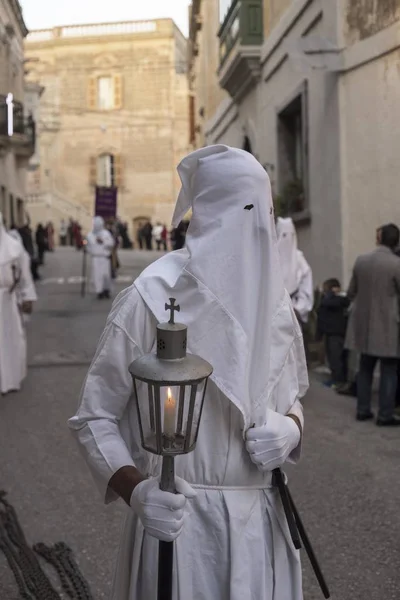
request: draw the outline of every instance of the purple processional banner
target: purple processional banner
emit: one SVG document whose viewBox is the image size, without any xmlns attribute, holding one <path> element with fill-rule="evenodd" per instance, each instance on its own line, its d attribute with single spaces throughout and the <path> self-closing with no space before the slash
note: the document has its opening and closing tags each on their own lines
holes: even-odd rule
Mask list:
<svg viewBox="0 0 400 600">
<path fill-rule="evenodd" d="M 116 218 L 117 212 L 117 187 L 96 187 L 95 202 L 95 216 L 100 216 L 105 219 Z"/>
</svg>

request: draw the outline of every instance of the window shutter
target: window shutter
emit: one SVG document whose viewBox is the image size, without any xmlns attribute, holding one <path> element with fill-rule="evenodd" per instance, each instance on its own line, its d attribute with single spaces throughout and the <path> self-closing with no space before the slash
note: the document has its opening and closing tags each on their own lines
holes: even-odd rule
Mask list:
<svg viewBox="0 0 400 600">
<path fill-rule="evenodd" d="M 117 188 L 121 188 L 123 184 L 123 168 L 122 159 L 121 155 L 117 154 L 118 155 L 114 155 L 114 184 Z"/>
<path fill-rule="evenodd" d="M 95 156 L 91 156 L 89 162 L 89 179 L 90 185 L 95 186 L 97 185 L 97 159 Z"/>
<path fill-rule="evenodd" d="M 123 100 L 122 93 L 123 95 L 122 84 L 122 75 L 120 74 L 116 74 L 118 75 L 114 75 L 113 79 L 114 87 L 114 109 L 121 109 L 123 106 Z"/>
<path fill-rule="evenodd" d="M 97 78 L 95 77 L 91 77 L 89 78 L 88 87 L 88 108 L 91 110 L 95 110 L 97 107 Z"/>
</svg>

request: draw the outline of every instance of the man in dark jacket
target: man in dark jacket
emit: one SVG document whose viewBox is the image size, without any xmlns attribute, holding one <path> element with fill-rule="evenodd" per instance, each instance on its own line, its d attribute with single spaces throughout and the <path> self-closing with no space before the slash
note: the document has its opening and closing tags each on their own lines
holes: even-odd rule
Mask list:
<svg viewBox="0 0 400 600">
<path fill-rule="evenodd" d="M 363 421 L 374 417 L 371 408 L 372 380 L 376 364 L 380 360 L 381 376 L 377 425 L 386 426 L 400 425 L 400 420 L 394 416 L 397 381 L 397 371 L 400 354 L 399 320 L 400 286 L 400 262 L 394 254 L 399 244 L 400 234 L 399 228 L 392 223 L 380 228 L 379 245 L 374 251 L 360 257 L 356 260 L 350 285 L 348 295 L 354 302 L 350 315 L 346 344 L 349 349 L 357 351 L 361 355 L 357 390 L 358 388 L 357 420 Z"/>
<path fill-rule="evenodd" d="M 398 375 L 397 391 L 396 398 L 396 412 L 400 417 L 400 359 L 398 362 L 397 376 Z M 396 250 L 396 254 L 400 259 L 400 249 Z"/>
<path fill-rule="evenodd" d="M 336 279 L 329 279 L 324 283 L 323 290 L 324 291 L 318 311 L 318 328 L 319 334 L 324 336 L 327 359 L 332 375 L 332 384 L 337 390 L 347 382 L 347 367 L 346 352 L 344 348 L 347 324 L 347 312 L 350 302 L 347 296 L 341 292 L 341 287 L 340 282 Z"/>
</svg>

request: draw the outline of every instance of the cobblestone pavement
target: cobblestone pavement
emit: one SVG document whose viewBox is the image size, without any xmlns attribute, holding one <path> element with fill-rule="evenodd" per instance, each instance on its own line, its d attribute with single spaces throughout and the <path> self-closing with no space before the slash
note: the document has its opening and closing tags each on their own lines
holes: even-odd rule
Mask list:
<svg viewBox="0 0 400 600">
<path fill-rule="evenodd" d="M 67 430 L 66 420 L 75 410 L 81 385 L 111 304 L 107 301 L 98 301 L 90 295 L 82 299 L 80 295 L 81 254 L 71 249 L 61 249 L 47 257 L 43 281 L 38 285 L 39 299 L 29 329 L 29 374 L 22 391 L 0 398 L 0 489 L 7 490 L 30 542 L 55 542 L 63 540 L 73 548 L 83 572 L 90 583 L 96 600 L 108 597 L 124 507 L 121 502 L 109 507 L 103 506 Z M 378 428 L 372 423 L 357 423 L 354 419 L 354 400 L 336 396 L 315 381 L 305 401 L 306 423 L 303 462 L 290 471 L 292 491 L 330 584 L 334 600 L 398 600 L 400 596 L 400 544 L 398 537 L 400 522 L 398 506 L 400 495 L 400 431 Z M 122 266 L 116 292 L 126 286 L 157 253 L 120 252 Z M 17 588 L 3 558 L 0 554 L 0 600 L 18 600 Z M 322 598 L 305 558 L 305 600 L 316 600 Z"/>
</svg>

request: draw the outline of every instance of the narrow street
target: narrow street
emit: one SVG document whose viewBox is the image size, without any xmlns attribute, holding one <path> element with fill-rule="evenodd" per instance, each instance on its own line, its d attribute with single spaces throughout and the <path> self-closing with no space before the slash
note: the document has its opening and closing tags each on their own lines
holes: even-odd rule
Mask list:
<svg viewBox="0 0 400 600">
<path fill-rule="evenodd" d="M 112 301 L 98 301 L 90 294 L 80 297 L 81 254 L 67 247 L 47 255 L 42 281 L 38 285 L 39 300 L 28 328 L 29 346 L 29 374 L 22 391 L 0 398 L 0 488 L 8 492 L 8 499 L 15 507 L 29 543 L 64 541 L 72 548 L 96 600 L 108 597 L 124 507 L 122 502 L 104 508 L 67 428 L 66 421 L 75 411 L 81 386 Z M 372 423 L 359 423 L 354 420 L 355 399 L 337 396 L 315 380 L 305 401 L 306 424 L 303 459 L 299 467 L 289 469 L 292 492 L 317 553 L 335 600 L 398 600 L 400 583 L 399 503 L 400 493 L 400 432 L 395 429 L 379 429 Z M 120 252 L 121 267 L 116 292 L 126 287 L 157 254 Z M 0 552 L 0 596 L 2 600 L 19 600 L 17 586 L 3 556 Z M 305 600 L 319 600 L 322 596 L 304 555 L 305 581 Z"/>
</svg>

